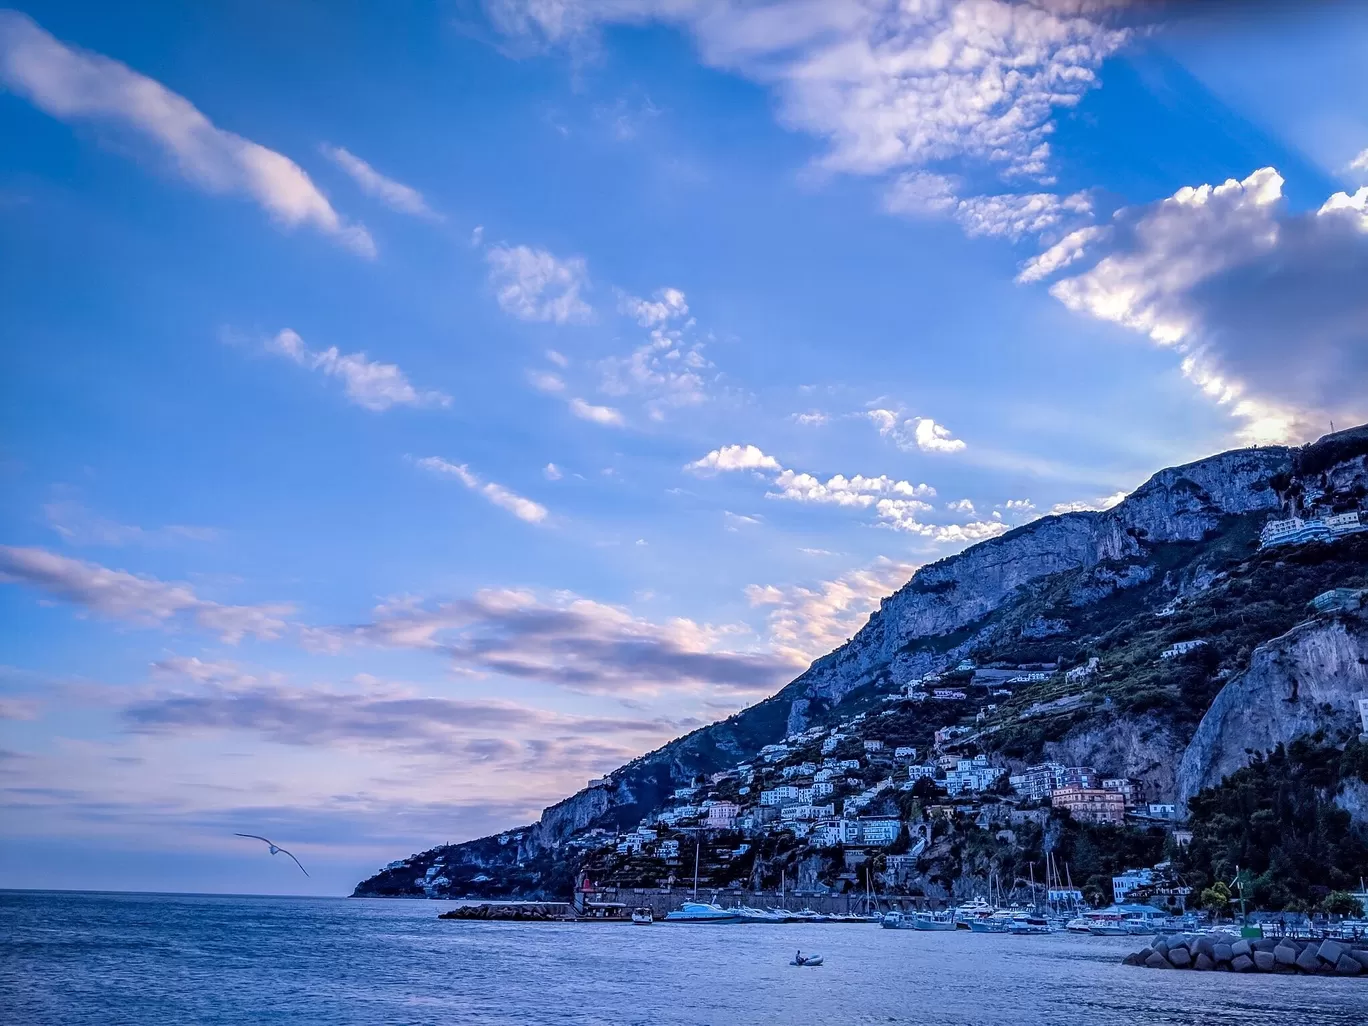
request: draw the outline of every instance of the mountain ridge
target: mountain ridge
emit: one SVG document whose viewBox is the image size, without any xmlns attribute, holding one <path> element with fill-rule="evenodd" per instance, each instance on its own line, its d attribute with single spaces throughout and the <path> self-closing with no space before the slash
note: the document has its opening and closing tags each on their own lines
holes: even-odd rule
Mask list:
<svg viewBox="0 0 1368 1026">
<path fill-rule="evenodd" d="M 1273 572 L 1260 561 L 1249 570 L 1248 558 L 1261 521 L 1273 515 L 1364 504 L 1368 491 L 1368 430 L 1367 426 L 1336 433 L 1303 447 L 1270 446 L 1234 450 L 1159 471 L 1114 507 L 1044 517 L 918 569 L 907 583 L 883 600 L 854 637 L 816 661 L 776 694 L 720 722 L 702 727 L 620 767 L 598 783 L 546 808 L 536 823 L 500 835 L 455 846 L 480 861 L 489 849 L 493 865 L 546 864 L 560 847 L 589 828 L 623 829 L 653 814 L 676 788 L 754 757 L 759 748 L 809 728 L 855 717 L 907 684 L 974 653 L 1020 663 L 1081 659 L 1088 644 L 1116 652 L 1122 684 L 1110 687 L 1123 704 L 1104 717 L 1095 704 L 1072 713 L 1058 738 L 1059 724 L 1039 729 L 1017 708 L 1018 720 L 994 726 L 993 749 L 1009 760 L 1041 755 L 1050 746 L 1102 752 L 1160 793 L 1177 789 L 1177 755 L 1186 751 L 1197 725 L 1193 709 L 1167 709 L 1153 696 L 1202 705 L 1198 719 L 1230 676 L 1245 673 L 1254 646 L 1235 630 L 1230 658 L 1187 692 L 1150 679 L 1135 663 L 1133 634 L 1156 638 L 1156 612 L 1220 590 L 1223 568 L 1240 562 L 1253 576 Z M 1290 628 L 1291 609 L 1261 613 L 1278 635 Z M 540 886 L 565 877 L 564 868 L 537 871 Z M 358 893 L 383 893 L 379 876 L 358 886 Z M 1206 776 L 1189 767 L 1184 778 L 1189 784 Z M 1317 572 L 1306 571 L 1306 587 L 1315 586 Z"/>
</svg>

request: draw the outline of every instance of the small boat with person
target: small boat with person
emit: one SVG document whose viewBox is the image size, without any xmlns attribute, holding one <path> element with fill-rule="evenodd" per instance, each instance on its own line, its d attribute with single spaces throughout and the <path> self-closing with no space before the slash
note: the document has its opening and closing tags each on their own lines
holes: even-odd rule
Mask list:
<svg viewBox="0 0 1368 1026">
<path fill-rule="evenodd" d="M 654 923 L 654 915 L 653 910 L 649 907 L 640 907 L 633 909 L 631 915 L 631 920 L 634 925 L 650 925 Z"/>
<path fill-rule="evenodd" d="M 795 953 L 795 957 L 789 964 L 795 966 L 816 967 L 823 965 L 823 957 L 820 955 L 804 955 L 800 950 Z"/>
</svg>

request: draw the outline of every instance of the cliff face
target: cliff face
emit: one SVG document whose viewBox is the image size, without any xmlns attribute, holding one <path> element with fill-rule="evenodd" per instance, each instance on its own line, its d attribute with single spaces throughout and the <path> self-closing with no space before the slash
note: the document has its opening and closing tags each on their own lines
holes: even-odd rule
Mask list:
<svg viewBox="0 0 1368 1026">
<path fill-rule="evenodd" d="M 1230 515 L 1277 510 L 1283 502 L 1270 482 L 1293 469 L 1291 450 L 1277 447 L 1228 453 L 1158 473 L 1112 510 L 1046 517 L 919 570 L 909 583 L 885 601 L 849 643 L 816 663 L 788 689 L 795 704 L 815 699 L 835 704 L 853 689 L 886 672 L 895 687 L 945 663 L 940 653 L 914 649 L 917 641 L 945 636 L 980 622 L 1037 582 L 1066 571 L 1142 559 L 1151 544 L 1199 541 Z M 1081 605 L 1150 575 L 1149 567 L 1133 564 L 1125 570 L 1103 574 L 1091 595 L 1086 589 L 1076 597 Z M 806 724 L 806 705 L 797 704 L 786 725 L 792 731 Z M 972 637 L 960 648 L 972 647 Z"/>
<path fill-rule="evenodd" d="M 1359 617 L 1344 617 L 1333 620 L 1308 622 L 1255 650 L 1248 670 L 1224 686 L 1201 721 L 1178 766 L 1176 781 L 1177 798 L 1184 803 L 1201 788 L 1218 784 L 1224 776 L 1247 764 L 1249 751 L 1264 752 L 1283 742 L 1320 730 L 1358 730 L 1357 699 L 1368 696 L 1368 625 Z"/>
</svg>

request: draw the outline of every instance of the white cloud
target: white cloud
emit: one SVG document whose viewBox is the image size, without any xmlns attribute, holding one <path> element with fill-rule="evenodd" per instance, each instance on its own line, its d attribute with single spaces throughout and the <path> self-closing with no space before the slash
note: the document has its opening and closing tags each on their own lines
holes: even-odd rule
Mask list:
<svg viewBox="0 0 1368 1026">
<path fill-rule="evenodd" d="M 622 312 L 632 317 L 643 327 L 650 328 L 662 325 L 671 320 L 686 316 L 689 310 L 684 293 L 677 289 L 668 287 L 657 290 L 649 300 L 629 295 L 622 295 L 619 308 Z"/>
<path fill-rule="evenodd" d="M 1012 173 L 1043 175 L 1049 158 L 1048 138 L 1055 108 L 1070 107 L 1095 84 L 1098 65 L 1125 42 L 1126 34 L 1077 14 L 1098 8 L 1098 4 L 957 0 L 830 2 L 783 0 L 761 4 L 719 0 L 485 0 L 495 26 L 508 35 L 563 45 L 605 23 L 642 23 L 655 20 L 680 25 L 692 35 L 706 64 L 739 73 L 773 88 L 778 93 L 782 123 L 825 139 L 829 147 L 821 164 L 836 171 L 871 174 L 959 159 L 978 160 Z"/>
<path fill-rule="evenodd" d="M 556 393 L 564 391 L 566 387 L 565 383 L 557 374 L 541 371 L 530 371 L 528 375 L 528 380 L 533 387 L 540 391 L 548 393 Z"/>
<path fill-rule="evenodd" d="M 1368 171 L 1368 149 L 1365 149 L 1352 160 L 1349 166 L 1352 170 Z"/>
<path fill-rule="evenodd" d="M 1085 193 L 1064 196 L 1041 192 L 1018 194 L 981 195 L 959 198 L 954 194 L 959 183 L 945 176 L 924 172 L 911 172 L 899 176 L 885 191 L 884 206 L 889 212 L 918 217 L 950 217 L 958 222 L 969 236 L 1004 237 L 1015 241 L 1027 235 L 1042 235 L 1056 232 L 1068 224 L 1092 219 L 1092 201 Z"/>
<path fill-rule="evenodd" d="M 1074 263 L 1084 256 L 1089 244 L 1105 238 L 1111 233 L 1109 227 L 1089 226 L 1071 232 L 1062 239 L 1025 263 L 1016 279 L 1018 283 L 1025 284 L 1041 280 Z"/>
<path fill-rule="evenodd" d="M 484 229 L 482 225 L 477 225 L 472 231 L 470 238 L 470 247 L 477 248 L 483 244 Z"/>
<path fill-rule="evenodd" d="M 490 248 L 486 254 L 490 279 L 500 306 L 508 313 L 522 320 L 551 322 L 560 324 L 589 321 L 593 310 L 581 297 L 581 291 L 589 287 L 587 263 L 580 257 L 558 258 L 546 250 L 521 245 L 513 247 L 499 245 Z"/>
<path fill-rule="evenodd" d="M 225 605 L 198 597 L 188 584 L 172 583 L 58 555 L 43 549 L 0 546 L 0 581 L 25 584 L 57 600 L 80 606 L 103 617 L 151 626 L 171 627 L 185 617 L 204 629 L 217 634 L 226 642 L 236 643 L 244 637 L 275 638 L 288 625 L 279 618 L 293 611 L 289 605 Z"/>
<path fill-rule="evenodd" d="M 630 355 L 601 360 L 602 379 L 599 387 L 606 394 L 615 396 L 638 395 L 645 397 L 647 409 L 653 419 L 662 420 L 666 409 L 700 404 L 706 400 L 707 375 L 713 368 L 703 355 L 701 343 L 686 343 L 679 331 L 656 328 L 650 332 L 650 341 L 634 349 Z"/>
<path fill-rule="evenodd" d="M 805 413 L 793 414 L 792 419 L 798 424 L 802 426 L 807 426 L 816 427 L 825 425 L 830 419 L 828 414 L 820 411 L 812 411 Z"/>
<path fill-rule="evenodd" d="M 211 193 L 240 193 L 251 197 L 277 222 L 287 227 L 309 225 L 365 257 L 375 256 L 374 242 L 363 226 L 345 221 L 301 168 L 285 156 L 216 126 L 189 101 L 153 80 L 108 57 L 66 46 L 23 14 L 0 11 L 0 81 L 50 115 L 68 121 L 88 119 L 128 128 L 159 146 L 184 178 Z"/>
<path fill-rule="evenodd" d="M 954 437 L 950 431 L 930 418 L 920 417 L 902 419 L 900 415 L 886 409 L 875 409 L 867 412 L 867 416 L 875 425 L 880 435 L 889 438 L 900 448 L 906 450 L 917 449 L 924 452 L 948 453 L 962 451 L 967 444 Z"/>
<path fill-rule="evenodd" d="M 931 509 L 930 505 L 920 501 L 920 497 L 935 496 L 935 490 L 926 484 L 913 484 L 904 480 L 896 480 L 884 475 L 869 477 L 857 474 L 849 477 L 838 473 L 824 481 L 810 474 L 783 469 L 774 480 L 774 486 L 779 491 L 767 493 L 767 497 L 808 503 L 829 504 L 867 508 L 875 505 L 883 498 L 909 503 L 907 508 Z"/>
<path fill-rule="evenodd" d="M 563 471 L 553 462 L 549 462 L 543 470 L 544 476 L 549 480 L 555 481 L 563 478 Z"/>
<path fill-rule="evenodd" d="M 573 415 L 581 419 L 607 426 L 621 427 L 626 423 L 621 411 L 611 407 L 591 404 L 580 398 L 576 397 L 570 400 L 569 408 Z"/>
<path fill-rule="evenodd" d="M 934 529 L 932 536 L 937 542 L 948 544 L 973 544 L 1005 533 L 1010 528 L 1006 524 L 996 521 L 979 521 L 963 524 L 955 524 L 939 526 Z"/>
<path fill-rule="evenodd" d="M 547 518 L 548 510 L 540 504 L 517 494 L 503 486 L 493 482 L 486 482 L 470 471 L 467 465 L 456 465 L 437 457 L 425 457 L 415 461 L 420 468 L 435 474 L 454 477 L 467 487 L 481 495 L 492 504 L 511 513 L 516 517 L 528 523 L 539 524 Z"/>
<path fill-rule="evenodd" d="M 1057 515 L 1071 512 L 1086 511 L 1097 511 L 1109 509 L 1118 504 L 1126 498 L 1128 494 L 1125 490 L 1121 490 L 1108 496 L 1089 501 L 1085 500 L 1060 503 L 1054 504 L 1050 510 L 1050 514 Z"/>
<path fill-rule="evenodd" d="M 430 208 L 423 196 L 418 190 L 383 175 L 377 171 L 368 163 L 342 147 L 324 145 L 321 150 L 355 181 L 363 192 L 376 198 L 395 211 L 434 220 L 441 220 L 440 216 Z"/>
<path fill-rule="evenodd" d="M 685 466 L 685 470 L 697 473 L 710 473 L 724 471 L 749 470 L 781 470 L 780 464 L 775 458 L 766 454 L 755 445 L 729 445 L 711 451 L 699 459 Z"/>
<path fill-rule="evenodd" d="M 769 618 L 770 635 L 775 649 L 797 661 L 808 662 L 825 654 L 843 643 L 859 629 L 882 599 L 906 583 L 917 569 L 916 565 L 880 558 L 870 567 L 849 571 L 836 578 L 811 585 L 750 585 L 745 590 L 751 606 L 772 608 Z"/>
<path fill-rule="evenodd" d="M 563 369 L 567 368 L 570 362 L 569 359 L 559 352 L 553 349 L 548 349 L 545 354 L 548 360 L 557 366 Z"/>
<path fill-rule="evenodd" d="M 962 513 L 972 515 L 976 512 L 974 505 L 968 498 L 952 501 L 946 504 L 946 509 L 953 512 Z"/>
<path fill-rule="evenodd" d="M 417 391 L 397 366 L 369 360 L 364 352 L 342 355 L 335 346 L 322 351 L 311 350 L 296 332 L 287 327 L 266 342 L 266 349 L 286 357 L 301 366 L 340 379 L 349 398 L 363 408 L 379 412 L 396 405 L 405 405 L 419 407 L 452 405 L 452 397 L 436 391 Z"/>
<path fill-rule="evenodd" d="M 747 527 L 752 527 L 761 525 L 763 521 L 761 517 L 739 514 L 729 511 L 724 511 L 724 520 L 728 530 L 735 531 Z"/>
<path fill-rule="evenodd" d="M 1179 351 L 1183 373 L 1243 423 L 1242 434 L 1253 442 L 1315 437 L 1329 422 L 1356 423 L 1368 418 L 1368 250 L 1368 189 L 1331 196 L 1316 213 L 1289 213 L 1282 198 L 1283 178 L 1272 168 L 1262 168 L 1242 180 L 1182 189 L 1162 202 L 1118 213 L 1109 249 L 1088 271 L 1055 283 L 1050 292 L 1072 309 L 1146 333 L 1156 344 Z"/>
</svg>

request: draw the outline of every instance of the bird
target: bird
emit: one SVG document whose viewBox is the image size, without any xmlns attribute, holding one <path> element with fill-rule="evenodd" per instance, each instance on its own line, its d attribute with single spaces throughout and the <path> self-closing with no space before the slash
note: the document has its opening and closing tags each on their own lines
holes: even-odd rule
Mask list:
<svg viewBox="0 0 1368 1026">
<path fill-rule="evenodd" d="M 267 844 L 271 855 L 282 853 L 290 857 L 300 869 L 307 878 L 309 875 L 297 858 L 292 853 L 276 844 L 268 839 L 259 835 L 235 832 L 235 836 L 246 837 L 262 841 Z"/>
</svg>

